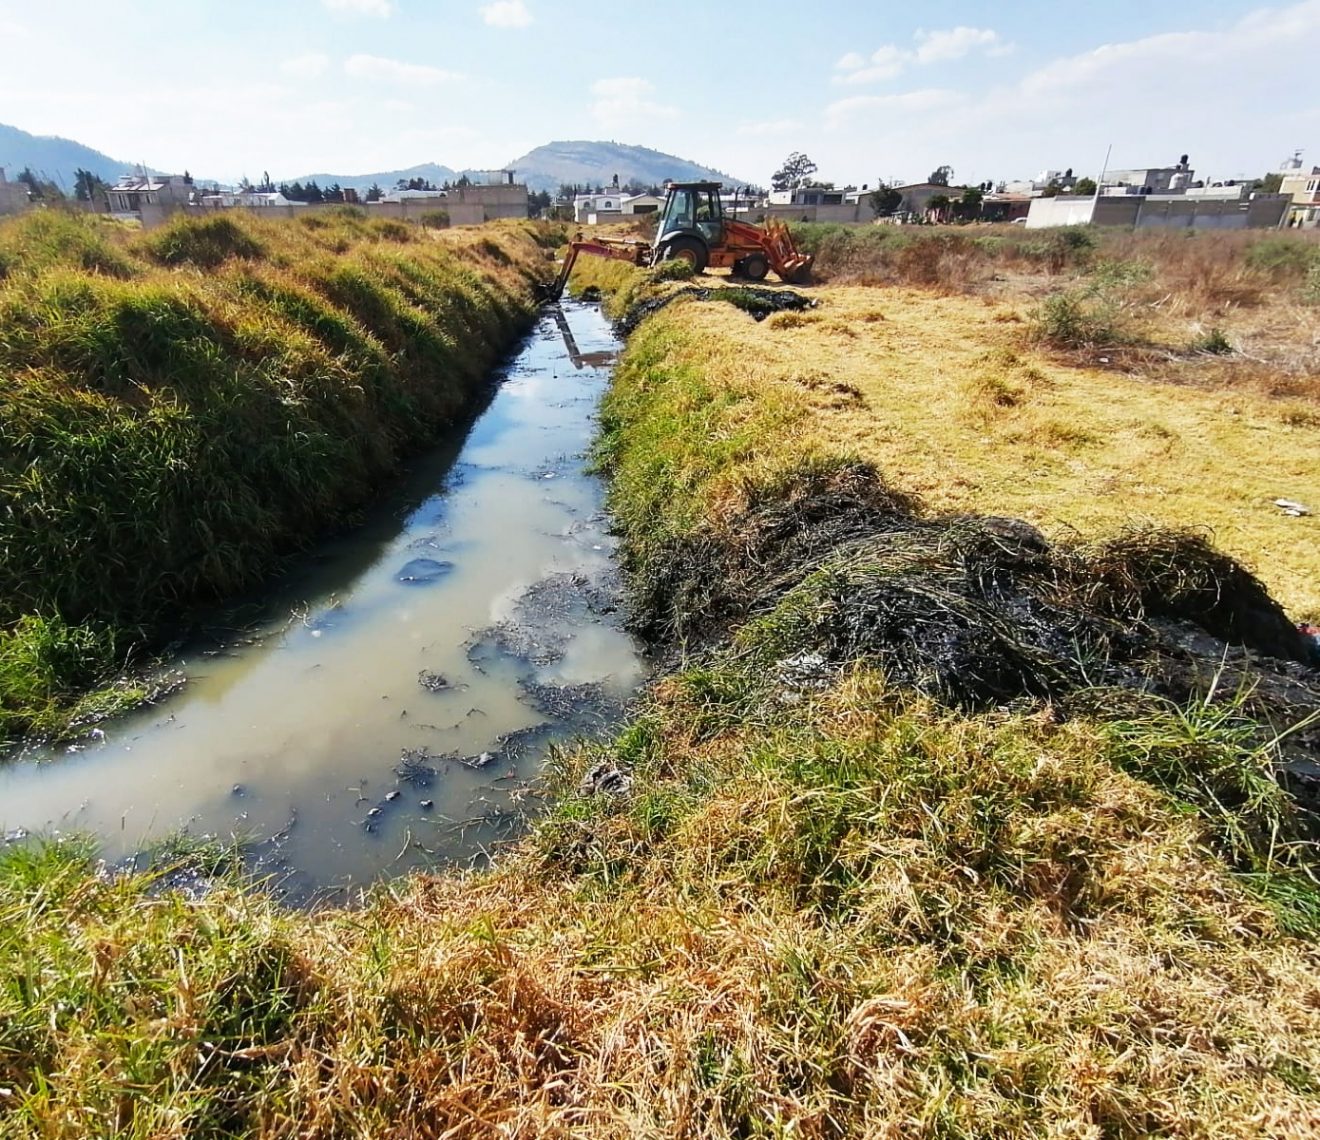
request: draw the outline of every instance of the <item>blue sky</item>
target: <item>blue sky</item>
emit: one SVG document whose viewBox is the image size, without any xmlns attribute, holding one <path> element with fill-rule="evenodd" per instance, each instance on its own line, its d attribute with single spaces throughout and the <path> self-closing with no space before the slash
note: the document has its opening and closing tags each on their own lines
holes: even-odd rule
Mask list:
<svg viewBox="0 0 1320 1140">
<path fill-rule="evenodd" d="M 1263 172 L 1297 147 L 1320 164 L 1320 0 L 1272 7 L 1220 0 L 1174 5 L 1125 0 L 1076 5 L 1037 2 L 998 6 L 939 0 L 909 6 L 769 0 L 739 6 L 682 0 L 652 4 L 501 0 L 438 3 L 419 0 L 47 0 L 0 0 L 0 122 L 77 139 L 120 158 L 227 180 L 268 170 L 276 179 L 314 171 L 356 173 L 433 162 L 493 168 L 551 138 L 605 138 L 651 146 L 764 182 L 788 151 L 805 150 L 832 181 L 919 180 L 941 162 L 954 166 L 959 181 L 1023 177 L 1048 167 L 1096 174 L 1109 143 L 1115 167 L 1170 163 L 1186 151 L 1200 173 L 1214 177 Z"/>
</svg>

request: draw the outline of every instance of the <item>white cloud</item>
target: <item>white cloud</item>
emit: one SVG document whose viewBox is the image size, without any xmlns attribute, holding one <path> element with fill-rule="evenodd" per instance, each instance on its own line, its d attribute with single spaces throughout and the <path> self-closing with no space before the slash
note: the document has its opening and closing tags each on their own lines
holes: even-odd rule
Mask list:
<svg viewBox="0 0 1320 1140">
<path fill-rule="evenodd" d="M 1257 82 L 1267 90 L 1283 74 L 1291 73 L 1287 55 L 1303 56 L 1320 46 L 1320 0 L 1310 0 L 1286 9 L 1261 9 L 1222 30 L 1165 33 L 1123 43 L 1104 45 L 1078 55 L 1057 59 L 1022 78 L 1018 91 L 1030 99 L 1091 100 L 1102 92 L 1127 102 L 1133 95 L 1142 100 L 1180 90 L 1191 92 L 1203 86 L 1212 103 L 1229 102 L 1242 111 L 1251 104 L 1250 88 Z M 1203 105 L 1197 115 L 1211 123 L 1215 117 Z M 1223 81 L 1231 72 L 1232 82 Z"/>
<path fill-rule="evenodd" d="M 825 114 L 827 128 L 837 130 L 847 125 L 863 112 L 873 115 L 883 115 L 887 112 L 918 113 L 946 109 L 965 102 L 966 97 L 959 92 L 940 88 L 928 88 L 890 95 L 868 96 L 854 96 L 837 101 L 827 106 Z"/>
<path fill-rule="evenodd" d="M 775 136 L 791 133 L 802 129 L 802 123 L 799 119 L 786 118 L 782 119 L 741 124 L 737 129 L 738 133 L 745 136 L 760 137 Z"/>
<path fill-rule="evenodd" d="M 875 51 L 868 61 L 855 53 L 850 57 L 858 61 L 854 68 L 834 78 L 835 84 L 854 85 L 862 85 L 898 76 L 914 58 L 914 54 L 894 45 L 885 45 Z"/>
<path fill-rule="evenodd" d="M 642 120 L 674 118 L 678 113 L 675 107 L 653 101 L 654 84 L 640 77 L 616 77 L 598 80 L 590 87 L 594 98 L 590 111 L 597 122 L 606 127 L 622 127 L 634 125 Z"/>
<path fill-rule="evenodd" d="M 1004 55 L 1012 50 L 1012 46 L 1003 42 L 996 31 L 965 26 L 958 26 L 948 30 L 928 32 L 919 29 L 915 36 L 918 45 L 915 53 L 917 62 L 925 64 L 941 61 L 961 59 L 973 51 L 979 49 L 990 55 Z"/>
<path fill-rule="evenodd" d="M 523 0 L 494 0 L 494 2 L 484 5 L 479 9 L 485 23 L 494 27 L 507 28 L 525 28 L 533 22 L 533 17 Z"/>
<path fill-rule="evenodd" d="M 838 61 L 835 69 L 843 73 L 834 77 L 834 84 L 854 86 L 868 84 L 897 77 L 910 67 L 958 60 L 976 51 L 991 56 L 1005 55 L 1013 50 L 1013 45 L 1007 43 L 993 30 L 959 26 L 950 29 L 934 31 L 919 29 L 914 35 L 915 48 L 909 49 L 893 44 L 882 45 L 867 60 L 858 53 L 850 52 Z"/>
<path fill-rule="evenodd" d="M 392 0 L 321 0 L 329 10 L 353 15 L 361 15 L 387 18 L 392 14 L 394 7 Z"/>
<path fill-rule="evenodd" d="M 414 64 L 366 54 L 355 54 L 346 60 L 344 66 L 345 73 L 353 77 L 412 86 L 431 86 L 463 78 L 460 74 L 426 65 Z"/>
<path fill-rule="evenodd" d="M 322 75 L 328 68 L 331 62 L 328 56 L 321 53 L 309 53 L 287 59 L 280 64 L 280 71 L 284 74 L 296 79 L 311 79 Z"/>
</svg>

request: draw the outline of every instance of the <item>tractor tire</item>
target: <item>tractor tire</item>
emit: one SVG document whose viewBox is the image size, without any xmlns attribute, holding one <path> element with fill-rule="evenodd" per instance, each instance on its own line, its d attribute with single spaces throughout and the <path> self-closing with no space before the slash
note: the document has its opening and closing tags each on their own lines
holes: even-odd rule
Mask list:
<svg viewBox="0 0 1320 1140">
<path fill-rule="evenodd" d="M 741 260 L 741 275 L 751 281 L 761 281 L 765 279 L 769 270 L 769 264 L 767 258 L 761 254 L 752 254 Z"/>
<path fill-rule="evenodd" d="M 695 238 L 680 236 L 672 239 L 664 247 L 662 260 L 685 260 L 692 266 L 694 274 L 701 274 L 708 266 L 708 253 L 705 246 Z"/>
</svg>

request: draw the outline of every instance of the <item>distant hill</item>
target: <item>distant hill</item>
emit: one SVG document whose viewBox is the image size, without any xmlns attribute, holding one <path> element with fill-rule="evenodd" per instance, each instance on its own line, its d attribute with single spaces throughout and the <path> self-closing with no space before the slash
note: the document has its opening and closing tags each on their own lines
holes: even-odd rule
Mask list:
<svg viewBox="0 0 1320 1140">
<path fill-rule="evenodd" d="M 108 182 L 114 182 L 122 172 L 131 170 L 134 164 L 114 159 L 103 153 L 75 141 L 53 136 L 37 136 L 10 125 L 0 124 L 0 163 L 11 182 L 24 167 L 29 167 L 40 177 L 61 183 L 67 191 L 72 192 L 76 169 L 81 168 L 89 170 Z"/>
<path fill-rule="evenodd" d="M 715 169 L 644 147 L 597 141 L 559 141 L 541 146 L 510 162 L 506 168 L 516 171 L 518 180 L 526 182 L 530 190 L 555 192 L 563 182 L 609 186 L 616 173 L 622 185 L 634 179 L 645 184 L 662 184 L 667 180 L 688 180 L 711 179 L 732 184 L 745 182 Z M 387 190 L 401 180 L 423 178 L 438 186 L 467 174 L 478 182 L 486 180 L 486 171 L 458 170 L 431 162 L 404 169 L 358 174 L 315 173 L 274 180 L 290 183 L 315 181 L 323 188 L 334 183 L 364 192 L 374 183 Z"/>
<path fill-rule="evenodd" d="M 520 181 L 526 181 L 530 189 L 555 192 L 562 183 L 610 185 L 616 173 L 622 185 L 633 180 L 649 185 L 662 184 L 667 180 L 689 181 L 707 179 L 729 183 L 747 183 L 722 171 L 645 147 L 600 141 L 556 141 L 537 148 L 509 163 L 507 168 L 516 170 Z"/>
<path fill-rule="evenodd" d="M 367 190 L 375 183 L 385 190 L 392 189 L 399 180 L 424 179 L 437 186 L 460 177 L 462 172 L 434 163 L 425 163 L 404 169 L 355 175 L 323 173 L 306 174 L 292 178 L 275 178 L 273 181 L 291 184 L 296 181 L 305 184 L 313 180 L 323 188 L 337 183 L 344 188 L 352 188 L 362 192 Z"/>
</svg>

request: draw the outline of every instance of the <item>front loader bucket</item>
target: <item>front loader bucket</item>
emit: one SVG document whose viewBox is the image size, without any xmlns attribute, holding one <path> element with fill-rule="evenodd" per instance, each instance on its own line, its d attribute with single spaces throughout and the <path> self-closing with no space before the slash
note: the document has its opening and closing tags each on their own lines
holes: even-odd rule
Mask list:
<svg viewBox="0 0 1320 1140">
<path fill-rule="evenodd" d="M 814 254 L 795 254 L 785 261 L 782 269 L 777 270 L 778 274 L 785 283 L 792 284 L 805 284 L 810 281 L 811 269 L 814 263 Z"/>
<path fill-rule="evenodd" d="M 814 259 L 814 255 L 798 251 L 788 227 L 779 219 L 771 219 L 764 224 L 764 237 L 766 252 L 772 268 L 784 283 L 799 284 L 807 282 Z"/>
</svg>

